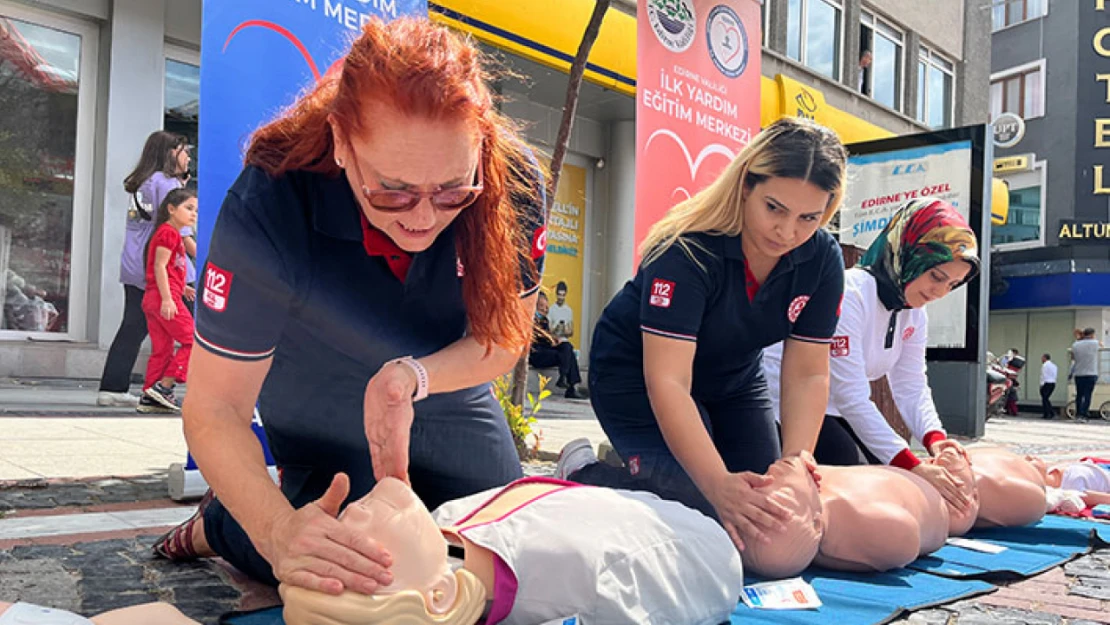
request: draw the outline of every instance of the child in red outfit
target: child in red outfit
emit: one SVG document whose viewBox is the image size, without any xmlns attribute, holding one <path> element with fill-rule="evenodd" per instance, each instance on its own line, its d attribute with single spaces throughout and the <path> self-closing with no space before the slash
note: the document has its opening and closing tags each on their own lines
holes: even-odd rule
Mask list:
<svg viewBox="0 0 1110 625">
<path fill-rule="evenodd" d="M 147 286 L 142 303 L 152 344 L 152 353 L 147 366 L 144 384 L 144 393 L 137 410 L 142 413 L 181 411 L 174 396 L 175 382 L 185 382 L 193 340 L 194 326 L 193 317 L 182 301 L 182 296 L 192 301 L 196 292 L 186 285 L 186 259 L 184 243 L 179 231 L 186 226 L 195 227 L 197 216 L 197 198 L 191 190 L 175 189 L 167 194 L 158 212 L 154 230 L 146 250 L 145 261 Z M 174 352 L 175 342 L 181 346 Z"/>
</svg>

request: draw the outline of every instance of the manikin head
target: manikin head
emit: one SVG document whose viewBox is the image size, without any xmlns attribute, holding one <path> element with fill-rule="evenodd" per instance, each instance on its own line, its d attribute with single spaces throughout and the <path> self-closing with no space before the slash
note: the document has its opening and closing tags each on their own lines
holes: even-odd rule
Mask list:
<svg viewBox="0 0 1110 625">
<path fill-rule="evenodd" d="M 770 543 L 744 538 L 746 548 L 741 555 L 745 569 L 761 576 L 778 579 L 796 575 L 809 566 L 817 553 L 825 529 L 823 509 L 817 484 L 802 458 L 790 457 L 777 460 L 766 472 L 774 481 L 770 486 L 758 489 L 791 512 L 791 518 L 784 522 L 785 531 L 769 533 Z"/>
<path fill-rule="evenodd" d="M 378 541 L 394 556 L 393 583 L 369 596 L 349 590 L 337 597 L 286 585 L 279 587 L 285 603 L 284 617 L 287 625 L 367 625 L 381 623 L 446 623 L 469 625 L 475 622 L 484 605 L 485 592 L 478 580 L 466 570 L 452 572 L 447 556 L 447 542 L 424 505 L 406 484 L 394 478 L 382 479 L 364 498 L 349 505 L 340 516 L 340 522 L 355 528 Z"/>
<path fill-rule="evenodd" d="M 962 493 L 968 497 L 971 503 L 967 510 L 959 510 L 946 502 L 949 514 L 949 536 L 961 536 L 971 529 L 974 524 L 979 513 L 980 501 L 972 467 L 965 457 L 954 448 L 946 447 L 941 451 L 939 455 L 929 461 L 948 470 L 955 478 L 963 482 Z"/>
<path fill-rule="evenodd" d="M 1044 480 L 1046 486 L 1057 488 L 1061 488 L 1063 473 L 1060 466 L 1049 467 L 1044 460 L 1036 456 L 1031 455 L 1027 455 L 1023 457 Z"/>
</svg>

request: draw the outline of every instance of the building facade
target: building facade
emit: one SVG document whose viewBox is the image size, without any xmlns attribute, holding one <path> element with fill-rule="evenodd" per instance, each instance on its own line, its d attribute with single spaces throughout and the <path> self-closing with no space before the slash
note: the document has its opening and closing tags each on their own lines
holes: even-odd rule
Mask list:
<svg viewBox="0 0 1110 625">
<path fill-rule="evenodd" d="M 127 201 L 122 185 L 150 132 L 161 127 L 197 137 L 201 0 L 0 0 L 0 257 L 0 299 L 6 303 L 0 325 L 0 376 L 98 377 L 123 309 L 118 270 Z M 764 0 L 761 121 L 765 125 L 782 116 L 805 115 L 834 128 L 846 142 L 987 122 L 991 15 L 975 2 L 920 3 L 913 0 Z M 557 282 L 566 283 L 566 305 L 576 309 L 574 341 L 585 361 L 594 322 L 609 299 L 633 273 L 636 59 L 635 1 L 618 0 L 609 12 L 590 60 L 551 225 L 546 288 L 555 301 Z M 550 150 L 559 125 L 569 65 L 594 2 L 587 0 L 533 0 L 525 4 L 495 0 L 432 0 L 431 18 L 473 35 L 512 72 L 497 85 L 505 112 L 519 121 L 540 150 Z M 369 0 L 318 0 L 355 7 Z M 218 207 L 201 207 L 201 219 L 212 219 Z M 861 68 L 861 50 L 869 50 L 871 64 Z"/>
<path fill-rule="evenodd" d="M 1040 355 L 1050 353 L 1062 372 L 1052 399 L 1059 405 L 1069 400 L 1069 390 L 1064 378 L 1074 329 L 1092 327 L 1104 344 L 1110 343 L 1110 176 L 1103 176 L 1103 163 L 1110 164 L 1110 13 L 1097 2 L 1062 0 L 1013 0 L 992 6 L 991 121 L 999 118 L 1002 146 L 995 149 L 995 175 L 1009 183 L 1010 209 L 1007 224 L 993 227 L 994 272 L 990 313 L 989 349 L 997 355 L 1015 347 L 1029 357 L 1021 389 L 1022 400 L 1037 402 Z"/>
</svg>

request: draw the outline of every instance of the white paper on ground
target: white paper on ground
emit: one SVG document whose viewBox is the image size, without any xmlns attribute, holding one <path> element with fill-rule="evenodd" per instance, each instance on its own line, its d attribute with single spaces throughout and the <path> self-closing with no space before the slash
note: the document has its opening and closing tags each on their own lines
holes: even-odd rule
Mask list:
<svg viewBox="0 0 1110 625">
<path fill-rule="evenodd" d="M 820 607 L 822 603 L 811 585 L 800 578 L 793 578 L 784 580 L 760 583 L 744 587 L 742 599 L 747 606 L 754 609 L 784 610 L 813 609 Z"/>
<path fill-rule="evenodd" d="M 979 552 L 993 554 L 997 554 L 1007 550 L 1007 547 L 993 544 L 977 540 L 955 537 L 951 537 L 946 540 L 947 544 L 960 547 Z"/>
</svg>

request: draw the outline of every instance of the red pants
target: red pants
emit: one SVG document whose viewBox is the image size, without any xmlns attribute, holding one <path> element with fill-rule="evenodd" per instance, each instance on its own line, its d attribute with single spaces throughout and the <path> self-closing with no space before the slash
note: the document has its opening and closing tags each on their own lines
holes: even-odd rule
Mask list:
<svg viewBox="0 0 1110 625">
<path fill-rule="evenodd" d="M 148 304 L 144 301 L 143 310 L 147 320 L 148 330 L 151 339 L 152 353 L 148 362 L 143 388 L 146 390 L 165 377 L 173 377 L 177 382 L 184 383 L 187 379 L 187 369 L 194 338 L 194 323 L 192 315 L 179 298 L 175 298 L 178 311 L 172 320 L 166 320 L 160 315 L 159 301 Z M 174 351 L 175 342 L 181 345 Z"/>
</svg>

